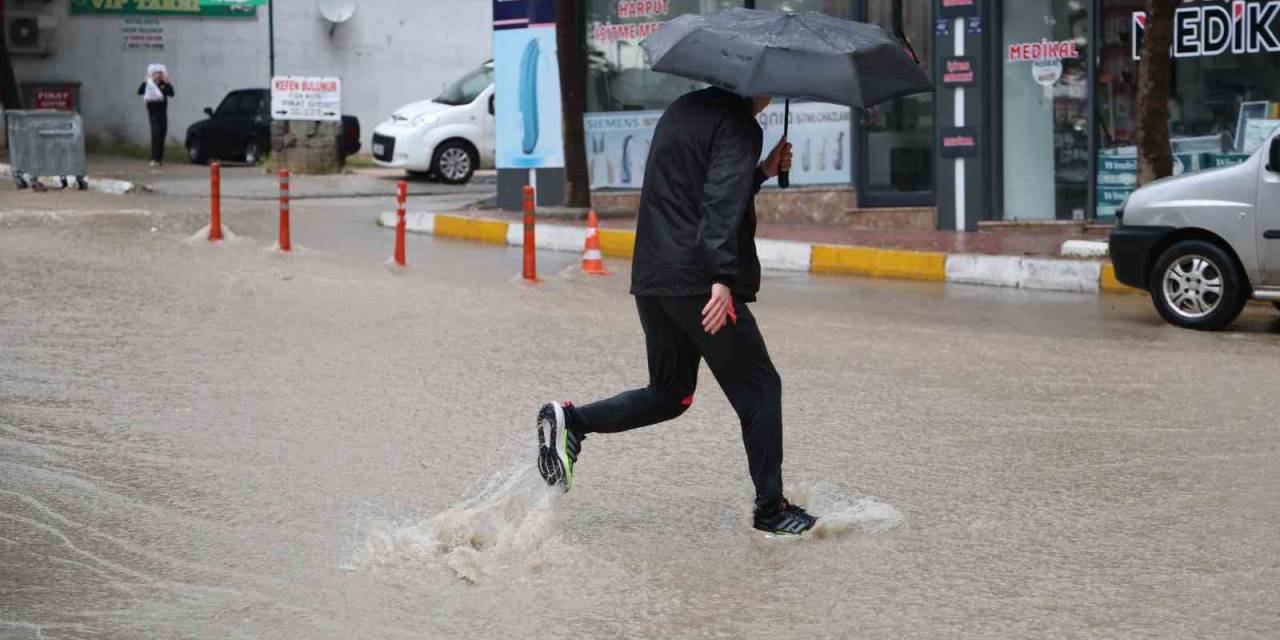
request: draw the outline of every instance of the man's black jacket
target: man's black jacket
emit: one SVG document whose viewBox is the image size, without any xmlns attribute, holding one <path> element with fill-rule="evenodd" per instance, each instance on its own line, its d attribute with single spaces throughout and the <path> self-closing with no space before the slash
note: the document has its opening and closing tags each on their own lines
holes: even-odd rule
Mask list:
<svg viewBox="0 0 1280 640">
<path fill-rule="evenodd" d="M 655 129 L 646 165 L 638 217 L 631 292 L 638 296 L 689 296 L 709 294 L 712 283 L 725 283 L 739 300 L 754 301 L 760 285 L 760 267 L 754 240 L 756 221 L 753 198 L 766 176 L 756 167 L 762 151 L 762 132 L 753 115 L 751 100 L 715 87 L 680 96 L 664 113 Z"/>
</svg>

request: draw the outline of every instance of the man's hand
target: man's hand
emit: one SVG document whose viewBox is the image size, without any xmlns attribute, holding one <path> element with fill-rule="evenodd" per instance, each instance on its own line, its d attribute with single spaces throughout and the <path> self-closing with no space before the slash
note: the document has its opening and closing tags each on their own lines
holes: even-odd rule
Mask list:
<svg viewBox="0 0 1280 640">
<path fill-rule="evenodd" d="M 773 150 L 769 154 L 761 165 L 761 169 L 765 176 L 769 178 L 777 176 L 780 171 L 790 171 L 792 160 L 792 146 L 784 137 Z"/>
<path fill-rule="evenodd" d="M 730 289 L 722 283 L 714 283 L 712 286 L 710 299 L 702 311 L 702 326 L 708 334 L 715 335 L 720 329 L 724 327 L 728 319 L 733 316 L 732 306 L 733 302 Z"/>
</svg>

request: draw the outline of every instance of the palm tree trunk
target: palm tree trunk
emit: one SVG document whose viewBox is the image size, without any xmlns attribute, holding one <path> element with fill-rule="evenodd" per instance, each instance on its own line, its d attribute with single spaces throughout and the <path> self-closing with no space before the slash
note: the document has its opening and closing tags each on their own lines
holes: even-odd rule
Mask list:
<svg viewBox="0 0 1280 640">
<path fill-rule="evenodd" d="M 557 0 L 556 30 L 562 109 L 562 125 L 565 169 L 565 205 L 572 207 L 590 207 L 590 192 L 586 158 L 583 114 L 585 110 L 586 67 L 581 38 L 579 9 L 575 0 Z"/>
<path fill-rule="evenodd" d="M 1142 44 L 1137 103 L 1138 184 L 1141 185 L 1172 174 L 1173 160 L 1170 141 L 1169 110 L 1172 67 L 1171 49 L 1175 0 L 1145 0 L 1147 14 L 1144 40 Z"/>
</svg>

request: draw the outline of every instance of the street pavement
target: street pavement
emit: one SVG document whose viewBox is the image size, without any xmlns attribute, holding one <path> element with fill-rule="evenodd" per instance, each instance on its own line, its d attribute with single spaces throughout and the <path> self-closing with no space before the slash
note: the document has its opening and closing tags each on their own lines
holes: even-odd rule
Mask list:
<svg viewBox="0 0 1280 640">
<path fill-rule="evenodd" d="M 586 440 L 571 495 L 541 489 L 533 469 L 533 414 L 548 399 L 589 400 L 645 383 L 644 351 L 623 261 L 609 260 L 612 278 L 583 277 L 572 253 L 539 253 L 540 285 L 519 283 L 520 250 L 410 235 L 407 270 L 388 268 L 393 234 L 372 224 L 391 198 L 312 199 L 293 207 L 293 256 L 274 253 L 275 205 L 250 199 L 224 202 L 222 219 L 236 237 L 213 247 L 195 234 L 208 220 L 202 199 L 67 192 L 30 194 L 0 183 L 0 637 L 292 637 L 1161 638 L 1271 638 L 1280 624 L 1280 453 L 1274 400 L 1280 396 L 1280 318 L 1271 307 L 1251 306 L 1228 332 L 1197 333 L 1166 326 L 1143 297 L 1058 294 L 949 284 L 770 273 L 754 309 L 783 380 L 788 492 L 825 519 L 817 537 L 791 542 L 767 540 L 749 528 L 750 487 L 736 417 L 704 367 L 694 407 L 673 424 Z"/>
</svg>

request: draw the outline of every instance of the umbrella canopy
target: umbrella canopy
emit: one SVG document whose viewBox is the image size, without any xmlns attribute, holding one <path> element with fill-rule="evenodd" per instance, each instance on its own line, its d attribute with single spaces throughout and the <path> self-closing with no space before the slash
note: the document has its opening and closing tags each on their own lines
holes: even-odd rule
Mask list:
<svg viewBox="0 0 1280 640">
<path fill-rule="evenodd" d="M 857 107 L 867 107 L 908 95 L 934 90 L 926 74 L 906 51 L 879 26 L 815 14 L 792 14 L 746 9 L 732 9 L 710 15 L 684 15 L 670 21 L 642 42 L 651 69 L 701 81 L 744 95 L 811 99 Z"/>
</svg>

